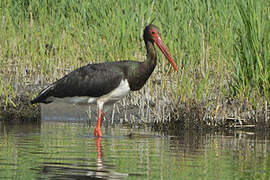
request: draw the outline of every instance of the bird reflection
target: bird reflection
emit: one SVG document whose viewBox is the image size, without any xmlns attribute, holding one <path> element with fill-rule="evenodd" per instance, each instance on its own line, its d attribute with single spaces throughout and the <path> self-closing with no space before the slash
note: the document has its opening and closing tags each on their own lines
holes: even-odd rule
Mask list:
<svg viewBox="0 0 270 180">
<path fill-rule="evenodd" d="M 102 169 L 103 167 L 103 159 L 104 155 L 102 147 L 102 139 L 101 137 L 97 137 L 96 139 L 96 143 L 97 159 L 97 166 L 98 170 Z"/>
<path fill-rule="evenodd" d="M 95 142 L 96 140 L 96 145 L 97 159 L 96 163 L 97 167 L 97 170 L 87 174 L 93 176 L 91 177 L 102 178 L 117 179 L 121 179 L 128 176 L 128 174 L 116 172 L 114 172 L 112 166 L 107 164 L 107 166 L 105 162 L 104 161 L 104 155 L 102 145 L 102 137 L 96 137 Z M 112 168 L 111 170 L 109 169 Z"/>
</svg>

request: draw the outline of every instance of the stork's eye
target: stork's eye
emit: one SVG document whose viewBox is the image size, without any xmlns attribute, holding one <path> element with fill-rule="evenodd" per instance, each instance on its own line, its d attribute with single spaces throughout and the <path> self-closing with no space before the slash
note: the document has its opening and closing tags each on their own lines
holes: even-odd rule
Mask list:
<svg viewBox="0 0 270 180">
<path fill-rule="evenodd" d="M 152 32 L 153 36 L 155 33 L 153 30 Z"/>
</svg>

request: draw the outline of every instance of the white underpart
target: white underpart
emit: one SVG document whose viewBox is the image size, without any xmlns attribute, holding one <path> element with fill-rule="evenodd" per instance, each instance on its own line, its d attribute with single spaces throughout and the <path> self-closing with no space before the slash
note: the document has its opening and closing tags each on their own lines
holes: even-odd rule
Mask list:
<svg viewBox="0 0 270 180">
<path fill-rule="evenodd" d="M 97 99 L 98 108 L 101 109 L 103 109 L 103 105 L 106 104 L 112 104 L 126 96 L 127 96 L 130 91 L 129 83 L 128 83 L 127 79 L 125 79 L 121 81 L 118 87 L 109 93 L 98 98 Z M 90 98 L 89 98 L 88 102 L 90 101 L 91 103 L 92 99 Z"/>
<path fill-rule="evenodd" d="M 130 91 L 130 88 L 127 79 L 125 79 L 120 82 L 119 86 L 107 94 L 104 95 L 99 97 L 91 97 L 85 96 L 77 97 L 79 96 L 71 97 L 60 98 L 52 97 L 48 98 L 52 100 L 55 102 L 60 102 L 72 104 L 90 104 L 97 103 L 99 109 L 102 109 L 104 104 L 112 104 L 126 96 L 127 96 Z"/>
</svg>

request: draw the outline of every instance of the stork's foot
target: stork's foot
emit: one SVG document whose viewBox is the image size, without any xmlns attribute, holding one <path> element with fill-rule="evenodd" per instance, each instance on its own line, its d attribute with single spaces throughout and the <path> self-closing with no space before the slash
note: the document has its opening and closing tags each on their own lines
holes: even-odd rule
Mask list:
<svg viewBox="0 0 270 180">
<path fill-rule="evenodd" d="M 96 128 L 94 132 L 94 135 L 97 137 L 102 137 L 102 133 L 101 128 Z"/>
</svg>

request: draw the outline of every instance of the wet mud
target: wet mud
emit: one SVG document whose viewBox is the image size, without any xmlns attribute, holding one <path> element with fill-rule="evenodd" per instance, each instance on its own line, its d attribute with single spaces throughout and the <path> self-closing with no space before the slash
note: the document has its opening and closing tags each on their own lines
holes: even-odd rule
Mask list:
<svg viewBox="0 0 270 180">
<path fill-rule="evenodd" d="M 118 103 L 106 113 L 105 119 L 107 124 L 119 123 L 131 127 L 147 127 L 157 131 L 171 132 L 172 133 L 177 134 L 180 129 L 205 130 L 243 129 L 246 130 L 265 130 L 269 129 L 268 116 L 268 112 L 263 109 L 261 111 L 253 110 L 252 106 L 235 102 L 224 103 L 224 104 L 211 109 L 205 104 L 192 101 L 188 103 L 181 103 L 173 107 L 167 107 L 166 111 L 170 119 L 165 119 L 162 121 L 155 121 L 155 114 L 148 116 L 148 121 L 142 120 L 142 116 L 138 112 L 142 111 L 140 106 L 129 104 L 124 104 Z M 77 122 L 81 121 L 89 123 L 96 123 L 96 107 L 82 107 L 78 106 L 61 104 L 35 105 L 30 105 L 30 96 L 24 95 L 19 95 L 12 102 L 0 107 L 0 121 L 25 122 L 35 122 L 43 120 L 66 121 L 70 121 Z M 1 104 L 5 102 L 1 99 Z"/>
<path fill-rule="evenodd" d="M 4 104 L 0 106 L 0 121 L 7 121 L 16 123 L 25 122 L 35 122 L 40 120 L 40 106 L 38 105 L 31 105 L 30 102 L 30 98 L 31 97 L 22 95 L 17 97 L 11 101 L 14 103 L 11 103 L 9 102 L 5 104 L 5 103 L 3 99 L 5 98 L 0 99 L 1 104 Z"/>
</svg>

